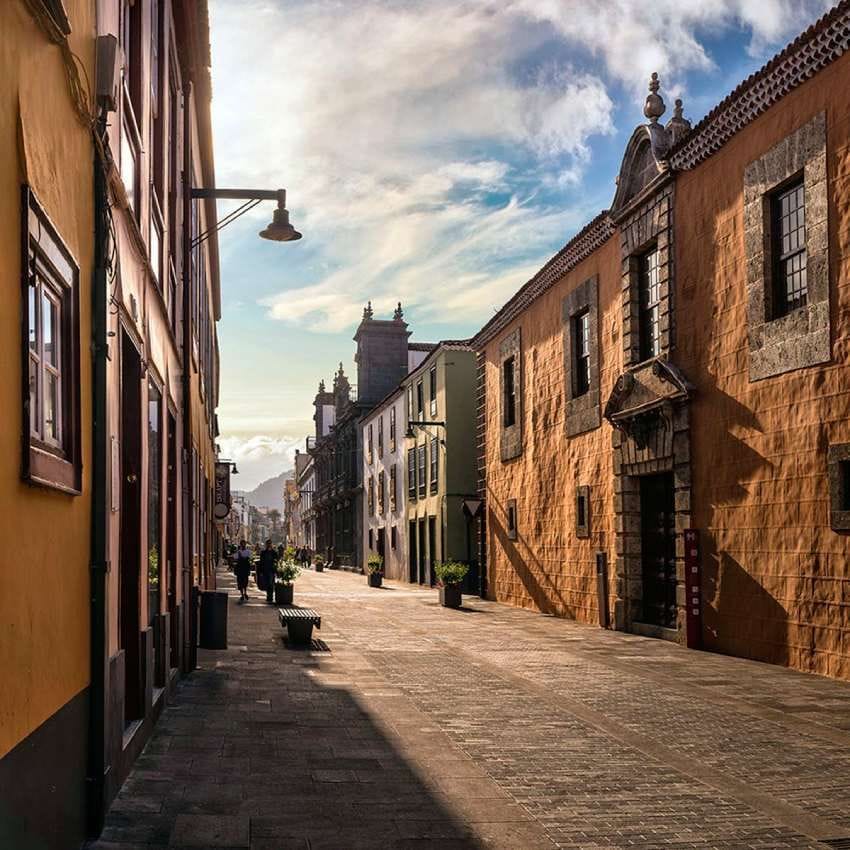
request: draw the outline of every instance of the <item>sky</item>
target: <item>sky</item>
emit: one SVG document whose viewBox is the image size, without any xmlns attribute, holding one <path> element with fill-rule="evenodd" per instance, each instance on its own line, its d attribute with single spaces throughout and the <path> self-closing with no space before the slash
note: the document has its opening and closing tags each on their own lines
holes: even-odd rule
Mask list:
<svg viewBox="0 0 850 850">
<path fill-rule="evenodd" d="M 669 119 L 675 97 L 684 98 L 684 116 L 695 123 L 730 91 L 830 7 L 822 0 L 529 0 L 210 0 L 216 173 L 218 187 L 286 189 L 291 221 L 304 237 L 295 243 L 272 243 L 256 236 L 272 217 L 273 203 L 262 204 L 220 233 L 222 272 L 220 443 L 222 455 L 236 460 L 241 474 L 233 485 L 243 490 L 292 466 L 293 454 L 313 428 L 311 404 L 320 378 L 329 382 L 340 361 L 356 383 L 353 334 L 369 299 L 378 318 L 389 318 L 400 300 L 415 341 L 469 337 L 584 224 L 610 204 L 624 148 L 641 115 L 650 73 L 658 71 Z M 220 217 L 236 205 L 220 203 Z"/>
</svg>

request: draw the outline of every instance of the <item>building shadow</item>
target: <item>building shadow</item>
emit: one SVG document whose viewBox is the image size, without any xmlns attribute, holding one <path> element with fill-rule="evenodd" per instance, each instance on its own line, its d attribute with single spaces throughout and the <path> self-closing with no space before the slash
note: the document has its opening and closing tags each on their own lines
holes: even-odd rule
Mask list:
<svg viewBox="0 0 850 850">
<path fill-rule="evenodd" d="M 484 850 L 461 810 L 480 814 L 489 805 L 497 816 L 497 800 L 457 791 L 473 763 L 440 736 L 417 733 L 424 720 L 409 715 L 411 703 L 390 698 L 364 702 L 355 689 L 359 675 L 371 680 L 376 673 L 358 667 L 342 669 L 329 644 L 314 639 L 311 646 L 288 649 L 265 608 L 244 607 L 231 617 L 230 651 L 200 651 L 200 668 L 178 687 L 175 702 L 167 711 L 108 814 L 101 840 L 90 845 L 88 850 L 107 850 L 117 845 L 230 846 L 266 850 L 300 847 L 325 850 L 447 846 L 457 850 Z M 355 686 L 333 681 L 341 674 Z"/>
<path fill-rule="evenodd" d="M 703 569 L 703 585 L 705 596 L 703 611 L 703 636 L 705 649 L 771 663 L 786 665 L 790 662 L 789 644 L 798 643 L 789 632 L 788 613 L 781 603 L 758 582 L 738 561 L 725 551 L 717 552 L 709 538 L 704 546 Z M 804 653 L 807 647 L 799 647 Z"/>
</svg>

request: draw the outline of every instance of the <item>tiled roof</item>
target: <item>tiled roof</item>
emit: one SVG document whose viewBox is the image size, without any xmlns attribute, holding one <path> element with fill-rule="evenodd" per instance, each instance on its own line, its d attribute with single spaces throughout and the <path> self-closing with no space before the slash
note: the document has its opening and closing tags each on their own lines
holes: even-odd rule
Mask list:
<svg viewBox="0 0 850 850">
<path fill-rule="evenodd" d="M 587 225 L 580 231 L 556 254 L 500 309 L 468 343 L 474 349 L 480 349 L 537 298 L 546 291 L 568 272 L 605 242 L 614 232 L 614 227 L 606 210 L 601 212 Z"/>
<path fill-rule="evenodd" d="M 669 156 L 670 165 L 677 170 L 693 168 L 713 154 L 733 136 L 787 94 L 845 53 L 850 47 L 850 0 L 844 0 L 805 31 L 761 68 L 745 80 L 699 122 L 672 149 Z"/>
</svg>

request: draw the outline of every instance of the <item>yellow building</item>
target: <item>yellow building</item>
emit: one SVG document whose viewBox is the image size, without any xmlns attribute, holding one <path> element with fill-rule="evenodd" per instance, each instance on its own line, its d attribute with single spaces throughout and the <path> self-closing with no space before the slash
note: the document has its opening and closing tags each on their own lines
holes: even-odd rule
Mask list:
<svg viewBox="0 0 850 850">
<path fill-rule="evenodd" d="M 73 51 L 81 75 L 94 75 L 95 0 L 65 0 L 66 15 L 38 23 L 25 2 L 0 3 L 0 152 L 0 332 L 5 343 L 0 368 L 0 398 L 5 420 L 0 432 L 0 527 L 4 543 L 0 563 L 0 670 L 5 685 L 0 691 L 0 847 L 65 847 L 83 832 L 90 666 L 89 593 L 91 475 L 91 371 L 89 354 L 94 217 L 92 147 L 85 100 L 78 102 L 69 95 L 69 58 Z"/>
<path fill-rule="evenodd" d="M 98 832 L 103 813 L 141 750 L 178 677 L 195 666 L 197 588 L 213 585 L 217 535 L 211 519 L 219 368 L 215 324 L 220 314 L 215 201 L 194 199 L 195 190 L 214 186 L 210 117 L 209 38 L 206 2 L 180 0 L 8 0 L 0 4 L 0 223 L 3 339 L 7 342 L 0 383 L 7 423 L 0 430 L 0 494 L 4 551 L 0 571 L 0 672 L 5 683 L 0 700 L 0 848 L 69 848 Z"/>
</svg>

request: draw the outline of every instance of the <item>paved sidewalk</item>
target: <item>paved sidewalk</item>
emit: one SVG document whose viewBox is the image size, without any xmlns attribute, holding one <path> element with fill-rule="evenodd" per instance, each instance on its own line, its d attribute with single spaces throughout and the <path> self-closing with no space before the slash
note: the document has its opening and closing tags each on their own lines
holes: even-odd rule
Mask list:
<svg viewBox="0 0 850 850">
<path fill-rule="evenodd" d="M 680 649 L 668 643 L 607 631 L 471 599 L 463 611 L 441 609 L 434 592 L 396 584 L 370 590 L 363 575 L 304 572 L 296 585 L 296 603 L 320 609 L 324 622 L 312 651 L 289 650 L 283 642 L 275 611 L 253 590 L 251 603 L 238 606 L 230 575 L 222 575 L 220 585 L 231 591 L 229 650 L 199 653 L 201 669 L 184 682 L 112 808 L 98 850 L 179 847 L 323 850 L 505 848 L 803 848 L 850 847 L 850 685 L 756 663 Z"/>
</svg>

